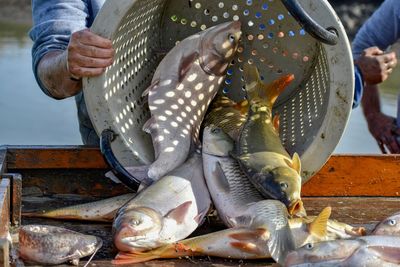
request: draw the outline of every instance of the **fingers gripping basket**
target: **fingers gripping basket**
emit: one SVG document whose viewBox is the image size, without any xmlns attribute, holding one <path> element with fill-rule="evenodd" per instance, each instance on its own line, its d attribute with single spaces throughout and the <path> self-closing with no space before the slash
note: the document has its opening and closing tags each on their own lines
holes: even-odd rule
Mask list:
<svg viewBox="0 0 400 267">
<path fill-rule="evenodd" d="M 303 29 L 300 23 L 301 19 L 287 9 L 284 4 L 290 9 L 289 1 L 273 0 L 221 0 L 217 1 L 201 0 L 109 0 L 104 5 L 93 25 L 92 31 L 112 40 L 116 51 L 115 62 L 101 77 L 84 79 L 84 93 L 89 113 L 99 135 L 106 129 L 111 128 L 118 135 L 112 143 L 112 149 L 122 165 L 138 165 L 151 163 L 154 159 L 151 137 L 142 131 L 142 126 L 149 117 L 149 111 L 141 94 L 150 85 L 154 72 L 162 58 L 160 52 L 170 50 L 178 41 L 195 33 L 220 23 L 233 20 L 241 20 L 243 33 L 242 44 L 235 59 L 229 68 L 227 77 L 221 89 L 223 93 L 236 100 L 244 99 L 243 63 L 256 64 L 265 82 L 270 82 L 284 74 L 293 73 L 296 77 L 295 82 L 280 96 L 273 110 L 280 114 L 280 137 L 287 150 L 291 153 L 297 152 L 301 155 L 304 182 L 323 166 L 337 145 L 343 133 L 351 111 L 353 92 L 353 67 L 349 44 L 343 27 L 327 1 L 302 0 L 301 6 L 310 17 L 324 28 L 333 27 L 338 37 L 336 45 L 324 44 L 309 34 L 314 29 L 302 21 Z"/>
</svg>

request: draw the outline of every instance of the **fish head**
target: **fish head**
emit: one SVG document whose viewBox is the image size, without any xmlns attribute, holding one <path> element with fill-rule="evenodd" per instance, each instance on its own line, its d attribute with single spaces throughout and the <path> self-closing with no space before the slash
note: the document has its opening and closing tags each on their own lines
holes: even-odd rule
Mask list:
<svg viewBox="0 0 400 267">
<path fill-rule="evenodd" d="M 253 180 L 257 181 L 263 186 L 263 190 L 271 197 L 275 199 L 279 200 L 284 203 L 287 207 L 290 215 L 297 215 L 301 217 L 306 216 L 304 208 L 303 203 L 300 196 L 301 186 L 301 178 L 297 171 L 292 168 L 288 167 L 280 167 L 282 166 L 272 169 L 263 169 L 260 173 L 256 173 Z"/>
<path fill-rule="evenodd" d="M 294 251 L 289 253 L 286 258 L 284 266 L 294 266 L 299 265 L 310 266 L 314 264 L 333 261 L 344 260 L 350 256 L 366 242 L 362 240 L 338 240 L 334 241 L 327 241 L 316 243 L 308 243 L 302 247 Z"/>
<path fill-rule="evenodd" d="M 210 125 L 204 128 L 203 137 L 203 153 L 216 156 L 229 156 L 229 152 L 233 151 L 234 146 L 233 141 L 222 129 L 213 125 Z"/>
<path fill-rule="evenodd" d="M 119 212 L 114 221 L 113 227 L 114 235 L 114 245 L 121 251 L 129 251 L 132 249 L 138 249 L 145 248 L 147 244 L 153 244 L 158 237 L 163 225 L 163 216 L 157 211 L 151 208 L 145 207 L 135 207 L 130 209 L 123 209 L 122 212 Z"/>
<path fill-rule="evenodd" d="M 397 213 L 385 219 L 376 226 L 372 233 L 374 235 L 400 235 L 400 213 Z"/>
<path fill-rule="evenodd" d="M 208 73 L 220 76 L 224 74 L 229 64 L 233 59 L 236 53 L 242 33 L 241 28 L 241 21 L 234 21 L 232 22 L 227 22 L 213 27 L 207 30 L 202 37 L 201 42 L 201 47 L 200 58 L 203 63 L 204 70 Z"/>
</svg>

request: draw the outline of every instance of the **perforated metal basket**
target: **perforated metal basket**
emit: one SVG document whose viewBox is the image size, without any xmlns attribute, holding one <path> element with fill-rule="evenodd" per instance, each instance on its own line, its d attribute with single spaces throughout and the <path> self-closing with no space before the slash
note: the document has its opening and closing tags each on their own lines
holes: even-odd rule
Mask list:
<svg viewBox="0 0 400 267">
<path fill-rule="evenodd" d="M 349 44 L 344 30 L 338 18 L 327 1 L 303 0 L 301 6 L 307 14 L 324 28 L 335 28 L 338 37 L 336 45 L 328 45 L 319 41 L 309 34 L 314 29 L 300 26 L 299 19 L 304 26 L 309 26 L 299 14 L 289 13 L 283 2 L 291 8 L 289 1 L 273 0 L 222 0 L 218 1 L 200 0 L 107 0 L 93 24 L 92 31 L 112 40 L 116 51 L 115 63 L 101 76 L 84 80 L 84 92 L 89 114 L 98 134 L 110 128 L 119 135 L 112 143 L 112 148 L 118 159 L 124 166 L 147 164 L 153 162 L 153 149 L 150 136 L 142 131 L 142 126 L 149 117 L 149 111 L 140 95 L 149 86 L 156 68 L 161 59 L 160 51 L 168 51 L 179 41 L 193 34 L 217 24 L 237 19 L 242 22 L 243 38 L 239 52 L 229 68 L 227 78 L 221 90 L 235 101 L 244 98 L 242 69 L 245 62 L 257 65 L 265 82 L 270 82 L 284 74 L 293 73 L 297 79 L 277 101 L 274 111 L 280 114 L 280 135 L 283 143 L 289 152 L 301 154 L 304 182 L 322 167 L 334 150 L 345 128 L 351 110 L 353 94 L 353 67 Z"/>
</svg>

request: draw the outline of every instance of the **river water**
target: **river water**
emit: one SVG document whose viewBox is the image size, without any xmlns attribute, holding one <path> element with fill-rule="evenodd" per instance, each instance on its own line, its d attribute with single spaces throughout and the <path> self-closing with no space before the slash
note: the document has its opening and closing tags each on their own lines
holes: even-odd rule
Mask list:
<svg viewBox="0 0 400 267">
<path fill-rule="evenodd" d="M 78 128 L 75 103 L 73 98 L 60 101 L 54 100 L 43 94 L 37 85 L 31 70 L 31 56 L 30 51 L 32 44 L 27 35 L 28 27 L 4 24 L 0 24 L 0 130 L 0 144 L 19 145 L 77 145 L 82 144 Z M 341 141 L 338 145 L 335 153 L 379 153 L 378 146 L 369 133 L 361 109 L 361 107 L 353 111 L 347 128 Z M 400 87 L 400 72 L 398 69 L 388 82 L 381 86 L 381 97 L 383 109 L 387 114 L 395 115 L 396 111 L 397 88 Z"/>
</svg>

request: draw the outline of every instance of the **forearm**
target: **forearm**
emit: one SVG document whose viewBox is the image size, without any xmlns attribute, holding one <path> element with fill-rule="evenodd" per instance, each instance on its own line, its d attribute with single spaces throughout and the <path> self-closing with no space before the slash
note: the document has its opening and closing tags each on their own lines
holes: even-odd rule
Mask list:
<svg viewBox="0 0 400 267">
<path fill-rule="evenodd" d="M 57 99 L 62 99 L 68 97 L 73 96 L 80 92 L 82 85 L 81 81 L 75 81 L 71 79 L 71 75 L 67 69 L 67 55 L 66 51 L 60 51 L 53 51 L 46 54 L 41 60 L 39 64 L 37 69 L 39 78 L 42 83 L 46 88 L 51 96 Z"/>
<path fill-rule="evenodd" d="M 362 100 L 362 107 L 364 115 L 368 122 L 368 120 L 373 118 L 377 114 L 381 113 L 381 107 L 380 102 L 379 89 L 377 85 L 370 85 L 366 84 L 364 90 L 364 94 Z"/>
</svg>

